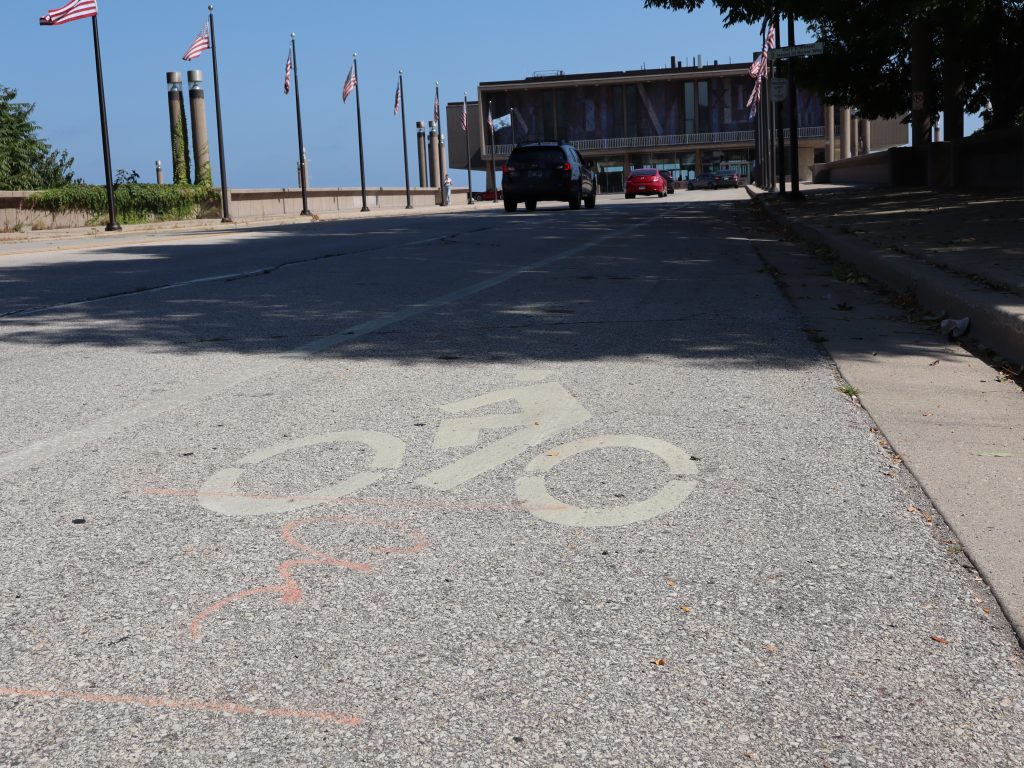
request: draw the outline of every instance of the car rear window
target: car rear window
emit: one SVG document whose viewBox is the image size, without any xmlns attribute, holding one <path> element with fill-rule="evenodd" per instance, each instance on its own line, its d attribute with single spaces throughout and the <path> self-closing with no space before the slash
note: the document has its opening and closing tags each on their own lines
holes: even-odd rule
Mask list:
<svg viewBox="0 0 1024 768">
<path fill-rule="evenodd" d="M 565 156 L 562 150 L 556 147 L 535 147 L 531 148 L 520 148 L 513 151 L 510 161 L 531 163 L 548 164 L 558 164 L 566 162 Z"/>
<path fill-rule="evenodd" d="M 657 171 L 653 169 L 634 169 L 630 174 L 631 177 L 644 176 L 648 176 L 657 175 Z"/>
</svg>

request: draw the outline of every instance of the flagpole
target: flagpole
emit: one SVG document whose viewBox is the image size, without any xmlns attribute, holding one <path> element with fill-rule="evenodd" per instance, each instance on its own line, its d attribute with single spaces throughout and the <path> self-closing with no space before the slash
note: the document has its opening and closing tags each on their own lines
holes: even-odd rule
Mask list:
<svg viewBox="0 0 1024 768">
<path fill-rule="evenodd" d="M 791 178 L 790 182 L 791 196 L 795 201 L 804 198 L 799 188 L 800 181 L 799 176 L 800 161 L 799 157 L 797 91 L 796 80 L 796 57 L 790 57 L 787 65 L 788 78 L 789 117 L 790 125 L 790 168 Z M 795 21 L 794 16 L 791 11 L 788 16 L 788 47 L 795 46 Z"/>
<path fill-rule="evenodd" d="M 466 155 L 467 162 L 468 204 L 474 204 L 472 193 L 471 159 L 470 154 L 469 127 L 468 104 L 468 93 L 464 91 L 464 99 L 465 135 Z"/>
<path fill-rule="evenodd" d="M 300 216 L 312 216 L 308 206 L 307 169 L 302 127 L 299 82 L 297 59 L 297 49 L 296 36 L 293 32 L 291 36 L 292 56 L 292 66 L 294 78 L 296 113 L 300 161 L 300 178 L 302 194 L 302 209 Z"/>
<path fill-rule="evenodd" d="M 439 139 L 443 134 L 441 122 L 441 111 L 439 95 L 439 81 L 435 81 L 435 120 Z M 440 170 L 441 160 L 439 155 L 437 162 L 439 179 L 441 183 L 441 206 L 450 205 L 450 200 L 445 203 L 445 196 L 443 178 L 440 178 Z"/>
<path fill-rule="evenodd" d="M 405 176 L 406 198 L 407 202 L 406 209 L 412 209 L 410 186 L 407 135 L 406 118 L 404 98 L 404 89 L 403 72 L 399 69 L 399 90 L 401 110 L 403 145 L 403 152 Z"/>
<path fill-rule="evenodd" d="M 109 217 L 106 231 L 121 231 L 122 227 L 117 222 L 113 182 L 105 99 L 105 95 L 98 27 L 98 14 L 92 16 L 92 22 L 98 89 L 98 93 L 106 186 L 107 192 Z"/>
<path fill-rule="evenodd" d="M 783 118 L 783 106 L 781 102 L 773 102 L 773 107 L 775 119 L 775 129 L 777 133 L 777 152 L 775 160 L 778 179 L 778 195 L 785 195 L 786 191 L 785 166 L 785 142 Z M 776 41 L 777 47 L 781 47 L 781 36 L 780 15 L 776 15 L 773 22 L 776 30 Z M 776 69 L 781 71 L 781 59 L 776 64 Z M 776 75 L 782 72 L 777 71 Z"/>
<path fill-rule="evenodd" d="M 497 186 L 495 152 L 495 134 L 493 125 L 492 104 L 492 100 L 488 101 L 488 117 L 491 134 L 491 174 L 492 182 L 494 186 L 493 191 L 493 203 L 497 204 Z"/>
<path fill-rule="evenodd" d="M 209 13 L 210 41 L 214 75 L 215 99 L 217 122 L 218 148 L 221 182 L 222 210 L 222 223 L 231 223 L 229 195 L 227 183 L 223 131 L 221 103 L 220 96 L 218 63 L 213 14 L 214 7 L 211 3 L 208 7 Z"/>
<path fill-rule="evenodd" d="M 361 126 L 360 88 L 358 75 L 357 60 L 357 54 L 353 52 L 353 72 L 356 82 L 357 127 L 360 168 L 361 189 L 362 195 L 362 205 L 361 212 L 368 212 L 369 210 L 367 203 L 365 178 L 362 131 Z"/>
</svg>

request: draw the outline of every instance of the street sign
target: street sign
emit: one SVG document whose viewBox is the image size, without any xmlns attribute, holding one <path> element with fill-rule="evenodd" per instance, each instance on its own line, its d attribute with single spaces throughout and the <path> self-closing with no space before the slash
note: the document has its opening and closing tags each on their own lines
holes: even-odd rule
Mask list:
<svg viewBox="0 0 1024 768">
<path fill-rule="evenodd" d="M 773 61 L 781 59 L 820 55 L 824 52 L 824 46 L 823 42 L 819 41 L 815 43 L 776 48 L 769 51 L 769 60 Z"/>
<path fill-rule="evenodd" d="M 774 102 L 782 102 L 787 98 L 788 88 L 788 81 L 783 79 L 773 79 L 771 82 L 771 100 Z"/>
</svg>

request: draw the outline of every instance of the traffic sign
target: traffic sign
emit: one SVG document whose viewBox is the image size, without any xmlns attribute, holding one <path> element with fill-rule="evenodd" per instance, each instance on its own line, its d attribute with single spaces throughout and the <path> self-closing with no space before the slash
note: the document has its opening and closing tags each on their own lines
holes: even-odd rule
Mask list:
<svg viewBox="0 0 1024 768">
<path fill-rule="evenodd" d="M 799 57 L 821 55 L 824 51 L 824 46 L 823 42 L 819 41 L 815 43 L 776 48 L 769 51 L 769 59 L 773 61 L 775 60 Z"/>
<path fill-rule="evenodd" d="M 775 79 L 771 81 L 771 100 L 774 102 L 781 102 L 786 100 L 788 88 L 788 81 L 783 79 Z"/>
</svg>

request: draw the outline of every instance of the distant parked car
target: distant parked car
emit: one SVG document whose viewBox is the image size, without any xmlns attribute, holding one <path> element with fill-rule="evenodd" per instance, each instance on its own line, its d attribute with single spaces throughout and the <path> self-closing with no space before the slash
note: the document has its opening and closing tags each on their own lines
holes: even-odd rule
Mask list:
<svg viewBox="0 0 1024 768">
<path fill-rule="evenodd" d="M 688 190 L 705 189 L 717 189 L 717 175 L 712 172 L 705 172 L 688 181 Z"/>
<path fill-rule="evenodd" d="M 671 173 L 664 171 L 660 171 L 659 174 L 665 179 L 666 183 L 667 193 L 670 194 L 674 194 L 674 184 L 673 179 Z"/>
<path fill-rule="evenodd" d="M 729 187 L 738 188 L 739 184 L 739 179 L 738 174 L 736 171 L 725 169 L 715 172 L 716 180 L 716 188 L 725 187 Z"/>
<path fill-rule="evenodd" d="M 667 196 L 667 183 L 664 177 L 654 168 L 641 168 L 632 170 L 627 179 L 625 193 L 626 199 L 631 199 L 638 195 L 656 195 L 660 197 Z"/>
<path fill-rule="evenodd" d="M 488 190 L 480 192 L 473 192 L 473 199 L 479 201 L 487 201 L 502 200 L 502 191 L 500 190 Z"/>
</svg>

